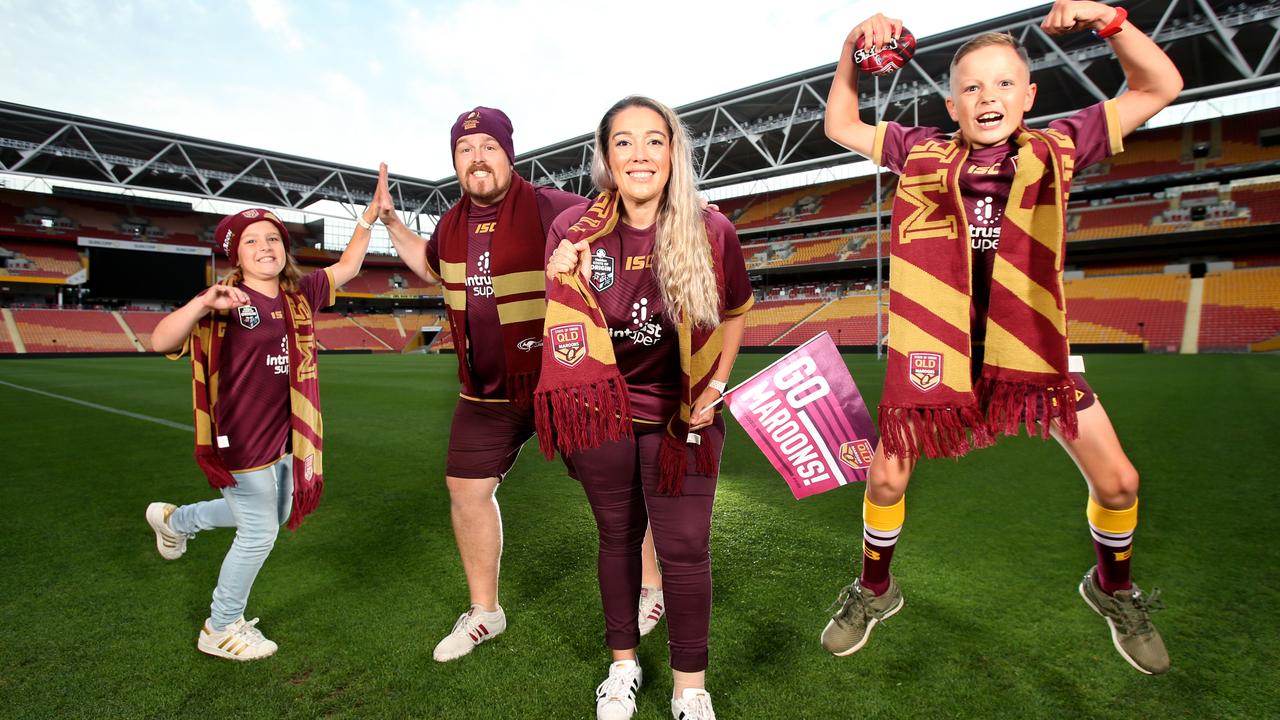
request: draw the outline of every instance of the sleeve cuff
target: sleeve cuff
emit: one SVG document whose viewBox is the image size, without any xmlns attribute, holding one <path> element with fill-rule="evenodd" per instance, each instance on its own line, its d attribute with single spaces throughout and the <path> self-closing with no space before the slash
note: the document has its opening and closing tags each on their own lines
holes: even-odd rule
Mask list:
<svg viewBox="0 0 1280 720">
<path fill-rule="evenodd" d="M 1123 138 L 1118 109 L 1117 99 L 1108 99 L 1103 104 L 1104 116 L 1109 146 L 1109 155 L 1113 156 L 1124 152 Z"/>
</svg>

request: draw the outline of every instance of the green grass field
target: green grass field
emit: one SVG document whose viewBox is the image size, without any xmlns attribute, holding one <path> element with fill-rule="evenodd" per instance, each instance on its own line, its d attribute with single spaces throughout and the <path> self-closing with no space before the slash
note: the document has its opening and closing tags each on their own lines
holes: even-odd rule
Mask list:
<svg viewBox="0 0 1280 720">
<path fill-rule="evenodd" d="M 191 433 L 0 385 L 2 631 L 0 635 L 0 716 L 16 718 L 407 718 L 593 718 L 594 690 L 608 665 L 595 573 L 595 529 L 581 488 L 529 446 L 499 494 L 507 530 L 501 594 L 511 625 L 504 635 L 453 664 L 435 664 L 430 651 L 467 604 L 466 590 L 449 523 L 443 458 L 456 389 L 453 357 L 324 356 L 321 363 L 327 446 L 325 498 L 298 533 L 283 532 L 254 589 L 248 613 L 282 649 L 268 661 L 237 665 L 201 655 L 194 644 L 232 530 L 202 534 L 176 563 L 159 558 L 142 512 L 152 499 L 183 503 L 213 497 L 193 461 Z M 833 659 L 817 643 L 828 604 L 853 575 L 862 492 L 855 486 L 798 502 L 731 420 L 713 528 L 714 605 L 708 683 L 720 718 L 1279 717 L 1280 563 L 1275 520 L 1280 516 L 1280 356 L 1092 356 L 1088 371 L 1144 480 L 1134 565 L 1138 583 L 1161 588 L 1168 609 L 1156 615 L 1174 661 L 1169 675 L 1142 677 L 1114 652 L 1105 624 L 1079 599 L 1075 584 L 1093 561 L 1084 515 L 1085 487 L 1073 465 L 1054 444 L 1019 437 L 958 462 L 930 461 L 914 477 L 895 567 L 907 604 L 856 656 Z M 0 361 L 0 381 L 182 423 L 190 423 L 189 365 L 154 358 Z M 641 643 L 640 656 L 646 675 L 636 718 L 669 718 L 665 622 Z M 884 367 L 868 355 L 847 359 L 870 404 L 878 399 Z M 738 379 L 764 366 L 773 356 L 747 355 L 738 362 Z"/>
</svg>

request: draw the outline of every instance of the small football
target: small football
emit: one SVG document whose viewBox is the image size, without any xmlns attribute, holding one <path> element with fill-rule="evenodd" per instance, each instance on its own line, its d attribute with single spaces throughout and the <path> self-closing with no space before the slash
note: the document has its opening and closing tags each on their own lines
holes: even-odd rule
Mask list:
<svg viewBox="0 0 1280 720">
<path fill-rule="evenodd" d="M 913 57 L 916 46 L 916 39 L 904 26 L 899 37 L 889 41 L 881 46 L 865 48 L 865 38 L 859 38 L 853 53 L 853 60 L 862 72 L 880 76 L 890 75 L 905 66 Z"/>
</svg>

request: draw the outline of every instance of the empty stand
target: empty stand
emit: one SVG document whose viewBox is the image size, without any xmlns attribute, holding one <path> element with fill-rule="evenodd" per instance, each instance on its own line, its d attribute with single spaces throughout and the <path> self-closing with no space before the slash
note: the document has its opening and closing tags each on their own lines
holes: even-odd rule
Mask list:
<svg viewBox="0 0 1280 720">
<path fill-rule="evenodd" d="M 743 344 L 751 346 L 762 346 L 769 345 L 790 328 L 826 304 L 826 300 L 799 299 L 797 300 L 778 300 L 757 302 L 746 316 Z"/>
<path fill-rule="evenodd" d="M 107 351 L 136 352 L 136 348 L 131 342 L 110 312 L 98 310 L 71 310 L 15 309 L 11 311 L 28 352 L 102 352 Z"/>
<path fill-rule="evenodd" d="M 0 243 L 0 247 L 17 254 L 20 260 L 25 259 L 33 266 L 29 269 L 18 268 L 8 269 L 0 263 L 0 275 L 24 276 L 63 279 L 79 271 L 82 267 L 80 256 L 75 246 L 50 243 L 25 242 L 14 240 L 5 240 Z"/>
<path fill-rule="evenodd" d="M 327 350 L 364 350 L 385 351 L 390 349 L 349 317 L 326 314 L 318 314 L 315 319 L 317 340 Z"/>
<path fill-rule="evenodd" d="M 1173 352 L 1179 349 L 1185 318 L 1190 279 L 1187 274 L 1167 275 L 1149 275 L 1090 277 L 1065 282 L 1069 338 L 1074 343 L 1105 343 L 1145 341 L 1151 349 Z"/>
<path fill-rule="evenodd" d="M 1263 267 L 1210 273 L 1206 275 L 1199 336 L 1199 348 L 1207 350 L 1241 350 L 1253 343 L 1264 341 L 1280 333 L 1280 267 Z"/>
<path fill-rule="evenodd" d="M 122 311 L 121 315 L 147 351 L 152 351 L 151 336 L 156 326 L 168 313 L 162 312 L 140 311 Z"/>
<path fill-rule="evenodd" d="M 783 346 L 799 345 L 826 330 L 838 345 L 874 345 L 876 341 L 876 296 L 872 294 L 847 296 L 824 306 L 811 317 L 784 334 L 772 344 Z M 887 327 L 887 313 L 883 319 Z"/>
<path fill-rule="evenodd" d="M 401 350 L 407 342 L 407 337 L 402 335 L 394 317 L 390 315 L 380 314 L 352 314 L 351 318 L 354 322 L 377 337 L 394 350 Z"/>
</svg>

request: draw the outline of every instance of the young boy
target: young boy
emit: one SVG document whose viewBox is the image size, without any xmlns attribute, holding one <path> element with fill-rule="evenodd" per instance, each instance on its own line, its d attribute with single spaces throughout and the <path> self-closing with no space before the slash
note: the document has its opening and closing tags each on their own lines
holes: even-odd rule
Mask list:
<svg viewBox="0 0 1280 720">
<path fill-rule="evenodd" d="M 860 37 L 869 45 L 881 45 L 902 33 L 902 22 L 878 14 L 854 28 L 846 38 L 828 99 L 825 127 L 828 137 L 901 175 L 893 212 L 889 358 L 879 420 L 882 439 L 874 457 L 864 498 L 862 574 L 841 592 L 838 610 L 821 635 L 824 648 L 839 657 L 859 651 L 877 623 L 901 610 L 904 598 L 888 568 L 905 517 L 903 495 L 919 455 L 953 458 L 993 442 L 996 433 L 1016 434 L 1021 424 L 1047 437 L 1051 432 L 1078 465 L 1088 484 L 1087 516 L 1098 561 L 1078 587 L 1086 603 L 1107 620 L 1115 647 L 1130 664 L 1147 675 L 1168 671 L 1169 661 L 1162 639 L 1147 617 L 1154 601 L 1129 580 L 1129 561 L 1137 518 L 1137 477 L 1102 406 L 1081 375 L 1068 372 L 1065 308 L 1061 278 L 1065 245 L 1065 211 L 1072 173 L 1123 150 L 1122 139 L 1175 99 L 1183 86 L 1180 74 L 1167 56 L 1114 5 L 1058 0 L 1040 26 L 1051 35 L 1091 29 L 1112 46 L 1125 72 L 1128 88 L 1119 96 L 1052 123 L 1046 131 L 1029 131 L 1022 123 L 1036 96 L 1026 53 L 1010 34 L 986 33 L 963 44 L 952 59 L 948 113 L 959 126 L 957 134 L 884 122 L 870 126 L 859 119 L 853 50 Z"/>
</svg>

